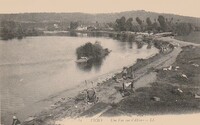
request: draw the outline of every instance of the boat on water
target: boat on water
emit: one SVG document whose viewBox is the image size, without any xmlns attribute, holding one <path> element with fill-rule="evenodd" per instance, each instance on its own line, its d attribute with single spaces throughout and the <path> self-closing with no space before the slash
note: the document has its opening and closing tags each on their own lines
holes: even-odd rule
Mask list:
<svg viewBox="0 0 200 125">
<path fill-rule="evenodd" d="M 89 58 L 87 57 L 81 57 L 80 59 L 76 60 L 76 63 L 84 63 L 88 62 Z"/>
</svg>

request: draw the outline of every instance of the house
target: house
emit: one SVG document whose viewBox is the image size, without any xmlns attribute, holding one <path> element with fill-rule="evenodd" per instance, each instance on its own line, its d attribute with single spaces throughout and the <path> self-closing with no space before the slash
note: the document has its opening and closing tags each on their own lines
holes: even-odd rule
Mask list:
<svg viewBox="0 0 200 125">
<path fill-rule="evenodd" d="M 82 25 L 80 27 L 79 25 L 76 29 L 76 30 L 81 31 L 87 30 L 87 27 Z"/>
</svg>

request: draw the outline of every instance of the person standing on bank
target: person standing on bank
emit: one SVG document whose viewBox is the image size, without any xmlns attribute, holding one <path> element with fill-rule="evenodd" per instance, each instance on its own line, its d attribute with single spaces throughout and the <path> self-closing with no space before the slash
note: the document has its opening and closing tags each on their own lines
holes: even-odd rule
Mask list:
<svg viewBox="0 0 200 125">
<path fill-rule="evenodd" d="M 123 81 L 122 86 L 123 93 L 125 90 L 125 83 Z"/>
<path fill-rule="evenodd" d="M 132 89 L 134 93 L 135 92 L 134 81 L 134 79 L 131 83 L 131 91 Z"/>
<path fill-rule="evenodd" d="M 13 120 L 12 125 L 21 125 L 21 123 L 16 116 L 13 116 Z"/>
<path fill-rule="evenodd" d="M 127 77 L 127 72 L 128 74 L 127 67 L 123 67 L 122 76 L 123 79 L 126 79 Z"/>
</svg>

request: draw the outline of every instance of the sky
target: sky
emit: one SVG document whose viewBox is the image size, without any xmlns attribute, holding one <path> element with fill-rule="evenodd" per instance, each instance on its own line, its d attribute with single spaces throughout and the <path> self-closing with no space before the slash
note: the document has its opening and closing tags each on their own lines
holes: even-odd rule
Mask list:
<svg viewBox="0 0 200 125">
<path fill-rule="evenodd" d="M 95 13 L 109 13 L 126 11 L 137 10 L 143 10 L 162 13 L 170 13 L 182 15 L 186 16 L 199 17 L 200 17 L 200 0 L 0 0 L 0 13 L 15 13 L 46 12 L 72 12 Z"/>
</svg>

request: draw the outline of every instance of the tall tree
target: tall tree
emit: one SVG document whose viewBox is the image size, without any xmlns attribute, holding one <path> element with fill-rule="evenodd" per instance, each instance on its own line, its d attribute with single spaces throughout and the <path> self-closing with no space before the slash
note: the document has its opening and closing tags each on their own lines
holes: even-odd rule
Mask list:
<svg viewBox="0 0 200 125">
<path fill-rule="evenodd" d="M 150 26 L 152 25 L 151 19 L 148 17 L 146 20 L 147 25 Z"/>
<path fill-rule="evenodd" d="M 78 26 L 78 22 L 71 22 L 70 24 L 70 28 L 71 30 L 75 30 Z"/>
<path fill-rule="evenodd" d="M 126 31 L 131 31 L 133 27 L 132 20 L 133 22 L 133 18 L 129 18 L 126 22 L 125 27 Z"/>
<path fill-rule="evenodd" d="M 138 17 L 136 17 L 136 20 L 139 25 L 142 25 L 142 20 Z"/>
<path fill-rule="evenodd" d="M 143 31 L 144 30 L 143 25 L 143 21 L 138 17 L 136 17 L 136 20 L 139 25 L 140 32 L 141 31 Z"/>
<path fill-rule="evenodd" d="M 121 18 L 116 20 L 115 26 L 115 30 L 120 31 L 125 31 L 126 30 L 125 26 L 126 22 L 126 18 L 124 16 L 122 17 Z"/>
<path fill-rule="evenodd" d="M 165 31 L 167 30 L 167 27 L 164 16 L 160 15 L 158 17 L 158 21 L 162 30 Z"/>
<path fill-rule="evenodd" d="M 146 27 L 149 32 L 152 30 L 152 23 L 149 17 L 146 18 L 147 27 Z"/>
</svg>

